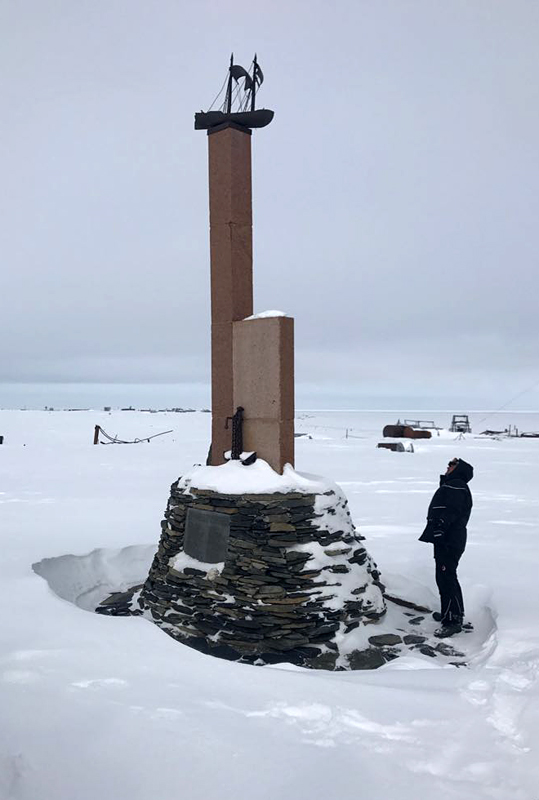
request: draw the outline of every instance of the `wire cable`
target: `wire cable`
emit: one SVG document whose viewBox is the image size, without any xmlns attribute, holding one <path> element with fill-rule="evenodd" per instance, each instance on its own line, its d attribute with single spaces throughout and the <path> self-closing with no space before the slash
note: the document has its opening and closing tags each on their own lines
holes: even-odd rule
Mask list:
<svg viewBox="0 0 539 800">
<path fill-rule="evenodd" d="M 99 433 L 105 437 L 108 441 L 99 443 L 105 445 L 114 443 L 127 444 L 136 443 L 140 443 L 145 441 L 149 441 L 154 438 L 167 434 L 174 432 L 172 429 L 167 431 L 162 432 L 152 435 L 148 437 L 141 438 L 137 438 L 133 440 L 122 440 L 115 436 L 111 436 L 104 431 L 103 428 L 99 427 Z"/>
<path fill-rule="evenodd" d="M 532 384 L 532 385 L 521 391 L 512 397 L 504 404 L 498 408 L 488 414 L 479 421 L 476 425 L 478 425 L 482 423 L 486 420 L 490 418 L 493 414 L 498 413 L 506 408 L 513 402 L 517 399 L 531 391 L 536 388 L 539 384 L 539 379 Z"/>
<path fill-rule="evenodd" d="M 228 80 L 228 73 L 218 93 L 214 99 L 209 109 L 207 110 L 211 111 L 218 98 L 219 98 Z"/>
</svg>

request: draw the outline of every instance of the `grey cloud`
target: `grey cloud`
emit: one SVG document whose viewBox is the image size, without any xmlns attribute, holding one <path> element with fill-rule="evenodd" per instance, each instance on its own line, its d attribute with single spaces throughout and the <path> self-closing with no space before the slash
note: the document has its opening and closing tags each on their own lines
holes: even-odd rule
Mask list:
<svg viewBox="0 0 539 800">
<path fill-rule="evenodd" d="M 206 140 L 192 129 L 192 113 L 210 103 L 221 82 L 230 50 L 247 62 L 256 48 L 267 76 L 260 100 L 277 111 L 271 127 L 254 135 L 255 309 L 282 308 L 296 317 L 298 378 L 305 384 L 352 387 L 356 397 L 373 390 L 448 394 L 456 382 L 477 384 L 494 401 L 506 388 L 531 383 L 536 374 L 537 290 L 539 139 L 538 54 L 539 7 L 529 4 L 399 2 L 279 2 L 268 5 L 172 2 L 44 3 L 3 4 L 0 17 L 7 41 L 2 53 L 2 192 L 0 227 L 3 260 L 0 381 L 205 381 L 209 373 L 209 269 Z M 427 364 L 432 385 L 424 383 Z"/>
</svg>

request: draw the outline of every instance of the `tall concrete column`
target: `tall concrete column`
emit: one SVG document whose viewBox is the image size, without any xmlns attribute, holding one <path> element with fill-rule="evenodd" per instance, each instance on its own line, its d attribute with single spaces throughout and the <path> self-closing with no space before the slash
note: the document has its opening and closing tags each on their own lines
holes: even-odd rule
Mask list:
<svg viewBox="0 0 539 800">
<path fill-rule="evenodd" d="M 251 131 L 229 122 L 208 131 L 211 271 L 212 423 L 212 465 L 225 463 L 223 453 L 231 449 L 231 430 L 225 428 L 226 418 L 234 414 L 233 377 L 233 342 L 232 323 L 253 314 L 252 239 Z"/>
</svg>

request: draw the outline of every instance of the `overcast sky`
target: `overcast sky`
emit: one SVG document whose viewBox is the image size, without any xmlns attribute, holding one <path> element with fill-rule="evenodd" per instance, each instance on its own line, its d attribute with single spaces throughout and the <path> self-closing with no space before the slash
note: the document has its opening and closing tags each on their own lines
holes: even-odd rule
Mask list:
<svg viewBox="0 0 539 800">
<path fill-rule="evenodd" d="M 296 381 L 350 407 L 375 397 L 458 398 L 495 407 L 539 379 L 539 154 L 539 3 L 532 0 L 353 0 L 267 2 L 179 0 L 0 0 L 1 203 L 2 303 L 0 318 L 0 382 L 208 383 L 209 377 L 209 261 L 206 133 L 193 131 L 193 112 L 209 106 L 222 83 L 231 51 L 247 68 L 256 50 L 266 77 L 259 103 L 276 111 L 272 125 L 253 134 L 255 311 L 280 308 L 296 318 Z M 538 407 L 538 389 L 519 400 L 522 407 Z"/>
</svg>

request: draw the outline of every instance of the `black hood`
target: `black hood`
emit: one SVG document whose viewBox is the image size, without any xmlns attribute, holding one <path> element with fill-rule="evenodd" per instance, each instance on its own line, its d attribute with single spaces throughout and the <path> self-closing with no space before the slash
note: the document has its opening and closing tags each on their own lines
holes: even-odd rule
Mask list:
<svg viewBox="0 0 539 800">
<path fill-rule="evenodd" d="M 457 479 L 467 483 L 473 478 L 474 472 L 473 466 L 460 458 L 458 464 L 455 468 L 449 475 L 444 475 L 440 476 L 440 484 Z"/>
</svg>

